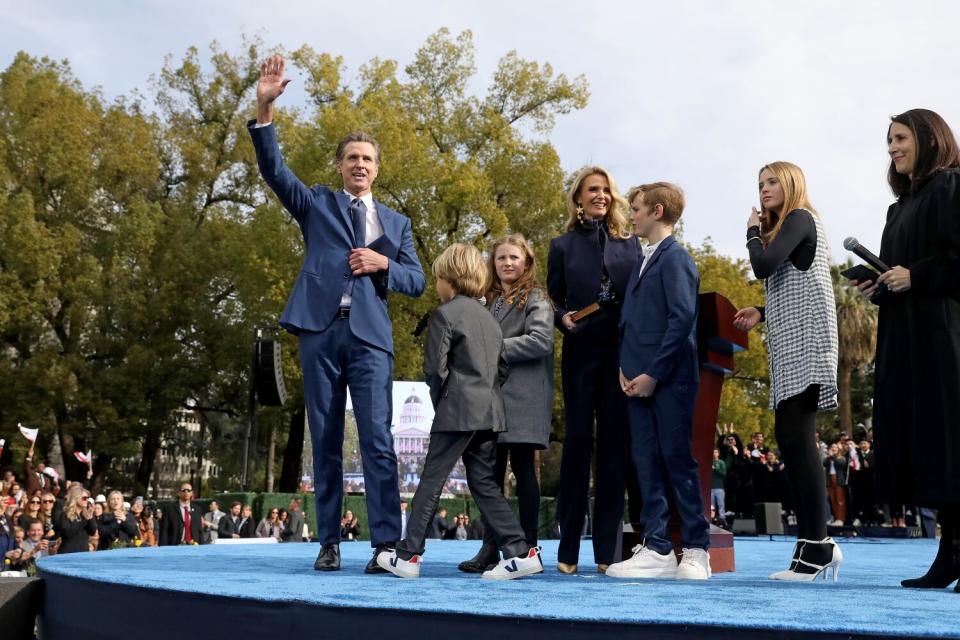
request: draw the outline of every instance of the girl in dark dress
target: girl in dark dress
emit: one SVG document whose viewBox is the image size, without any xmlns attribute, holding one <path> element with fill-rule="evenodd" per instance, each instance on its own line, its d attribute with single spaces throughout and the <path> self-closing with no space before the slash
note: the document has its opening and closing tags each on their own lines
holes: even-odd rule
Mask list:
<svg viewBox="0 0 960 640">
<path fill-rule="evenodd" d="M 566 430 L 562 455 L 557 514 L 561 536 L 558 551 L 558 570 L 563 573 L 576 573 L 580 541 L 588 505 L 592 455 L 594 444 L 593 428 L 595 420 L 597 450 L 593 528 L 594 557 L 600 572 L 620 558 L 614 558 L 617 537 L 622 524 L 629 440 L 626 422 L 626 399 L 619 386 L 619 325 L 620 309 L 627 283 L 639 259 L 639 240 L 630 233 L 626 218 L 627 204 L 609 173 L 599 166 L 582 168 L 567 194 L 567 232 L 551 241 L 548 257 L 548 291 L 555 306 L 554 323 L 563 335 L 561 370 Z M 572 315 L 595 304 L 600 308 L 576 322 Z"/>
<path fill-rule="evenodd" d="M 960 216 L 960 151 L 952 131 L 939 115 L 926 109 L 915 109 L 893 117 L 886 136 L 891 160 L 887 179 L 898 200 L 889 208 L 881 242 L 880 259 L 892 268 L 874 281 L 859 282 L 860 289 L 879 307 L 874 396 L 874 436 L 876 473 L 880 491 L 887 501 L 936 508 L 942 532 L 938 553 L 928 572 L 920 578 L 901 581 L 904 587 L 944 588 L 960 577 L 960 432 L 956 416 L 960 415 Z"/>
</svg>

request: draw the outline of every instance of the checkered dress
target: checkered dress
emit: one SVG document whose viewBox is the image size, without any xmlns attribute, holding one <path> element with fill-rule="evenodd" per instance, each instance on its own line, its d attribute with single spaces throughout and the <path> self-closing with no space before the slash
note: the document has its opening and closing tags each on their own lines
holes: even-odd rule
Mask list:
<svg viewBox="0 0 960 640">
<path fill-rule="evenodd" d="M 817 234 L 817 243 L 814 261 L 808 271 L 800 271 L 787 259 L 765 282 L 766 299 L 765 320 L 767 327 L 768 364 L 771 383 L 770 408 L 775 409 L 781 401 L 801 393 L 811 384 L 820 384 L 818 411 L 829 410 L 838 407 L 837 396 L 838 337 L 836 307 L 829 264 L 827 241 L 818 215 L 812 214 Z"/>
</svg>

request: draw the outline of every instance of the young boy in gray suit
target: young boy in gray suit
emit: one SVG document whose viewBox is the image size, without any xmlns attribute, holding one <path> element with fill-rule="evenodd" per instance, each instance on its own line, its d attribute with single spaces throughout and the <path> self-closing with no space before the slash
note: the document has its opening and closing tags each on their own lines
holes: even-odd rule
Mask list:
<svg viewBox="0 0 960 640">
<path fill-rule="evenodd" d="M 458 459 L 462 457 L 466 469 L 468 485 L 486 524 L 493 532 L 504 558 L 493 568 L 483 573 L 482 578 L 511 579 L 542 572 L 543 568 L 538 547 L 531 547 L 495 480 L 497 432 L 505 430 L 501 385 L 506 376 L 506 364 L 502 357 L 502 334 L 497 322 L 478 300 L 486 289 L 486 267 L 478 249 L 459 243 L 447 248 L 432 264 L 441 304 L 431 316 L 424 362 L 424 372 L 436 412 L 424 468 L 412 505 L 406 536 L 395 549 L 381 552 L 377 557 L 378 565 L 399 577 L 414 578 L 419 576 L 426 535 L 446 480 Z"/>
</svg>

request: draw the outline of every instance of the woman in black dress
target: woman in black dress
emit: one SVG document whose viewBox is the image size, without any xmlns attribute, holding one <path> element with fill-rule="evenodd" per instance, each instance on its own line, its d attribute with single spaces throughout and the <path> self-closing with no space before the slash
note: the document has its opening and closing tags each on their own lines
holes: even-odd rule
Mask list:
<svg viewBox="0 0 960 640">
<path fill-rule="evenodd" d="M 944 588 L 960 577 L 960 431 L 956 417 L 960 414 L 960 216 L 960 149 L 950 128 L 938 114 L 924 109 L 915 109 L 893 117 L 886 136 L 891 160 L 887 178 L 897 201 L 889 208 L 881 242 L 880 259 L 891 268 L 874 281 L 859 283 L 860 288 L 879 307 L 874 396 L 874 442 L 877 479 L 884 498 L 890 502 L 937 508 L 942 535 L 937 557 L 924 577 L 902 581 L 903 587 Z"/>
<path fill-rule="evenodd" d="M 630 275 L 636 267 L 640 251 L 638 239 L 630 233 L 626 216 L 627 202 L 618 192 L 613 178 L 602 167 L 592 166 L 581 169 L 566 196 L 568 215 L 566 233 L 550 241 L 547 286 L 555 307 L 554 323 L 564 336 L 561 367 L 566 431 L 562 456 L 557 515 L 561 532 L 558 554 L 558 570 L 563 573 L 576 573 L 581 535 L 588 506 L 594 423 L 596 419 L 597 449 L 593 535 L 594 557 L 600 573 L 619 558 L 614 558 L 617 536 L 622 523 L 629 440 L 626 424 L 626 399 L 619 385 L 619 322 L 621 305 Z M 572 315 L 596 303 L 600 308 L 576 322 Z"/>
<path fill-rule="evenodd" d="M 89 551 L 89 542 L 90 536 L 97 532 L 97 524 L 93 515 L 93 506 L 90 502 L 89 496 L 81 485 L 74 485 L 68 490 L 63 510 L 58 512 L 54 518 L 54 527 L 61 541 L 58 554 Z"/>
</svg>

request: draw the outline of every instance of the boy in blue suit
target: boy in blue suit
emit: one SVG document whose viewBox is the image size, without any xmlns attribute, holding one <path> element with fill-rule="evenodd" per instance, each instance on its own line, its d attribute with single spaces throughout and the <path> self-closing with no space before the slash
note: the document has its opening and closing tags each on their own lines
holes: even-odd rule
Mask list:
<svg viewBox="0 0 960 640">
<path fill-rule="evenodd" d="M 699 381 L 696 339 L 699 273 L 691 257 L 671 234 L 685 207 L 683 192 L 674 184 L 659 182 L 634 188 L 628 195 L 635 232 L 650 243 L 643 250 L 645 256 L 629 282 L 621 316 L 620 384 L 628 399 L 628 416 L 631 435 L 631 453 L 643 501 L 640 519 L 644 527 L 644 543 L 634 548 L 633 558 L 608 566 L 608 577 L 705 579 L 709 578 L 709 523 L 704 513 L 696 462 L 691 453 L 693 417 Z M 682 559 L 678 567 L 668 532 L 669 510 L 667 494 L 669 488 L 681 520 Z"/>
</svg>

